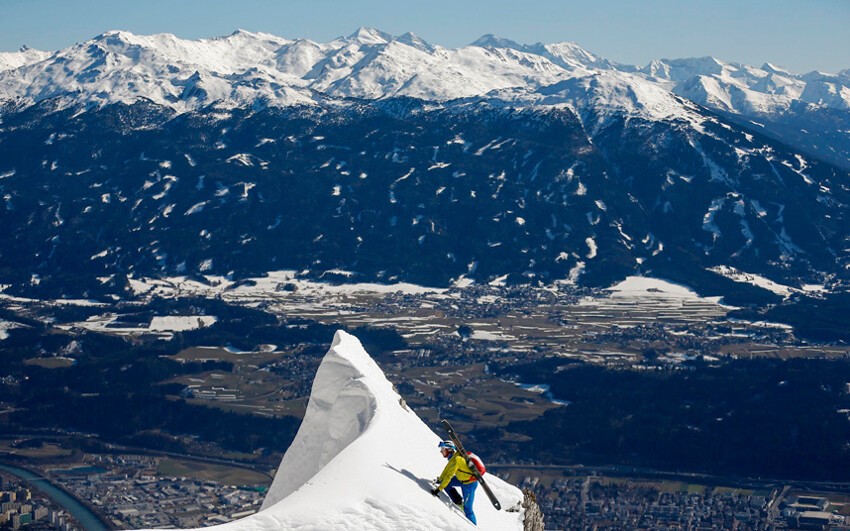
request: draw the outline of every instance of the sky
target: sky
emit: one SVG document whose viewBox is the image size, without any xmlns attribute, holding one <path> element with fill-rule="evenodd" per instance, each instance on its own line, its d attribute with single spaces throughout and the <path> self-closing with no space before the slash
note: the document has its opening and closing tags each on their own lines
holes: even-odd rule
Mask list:
<svg viewBox="0 0 850 531">
<path fill-rule="evenodd" d="M 286 38 L 308 38 L 322 43 L 352 33 L 360 26 L 372 27 L 394 35 L 412 32 L 431 43 L 451 48 L 463 46 L 488 33 L 525 43 L 572 41 L 591 52 L 617 62 L 644 65 L 653 59 L 712 56 L 725 60 L 760 66 L 767 61 L 800 73 L 816 70 L 834 72 L 850 68 L 850 0 L 523 0 L 227 0 L 0 0 L 0 51 L 15 51 L 25 44 L 36 49 L 57 50 L 115 28 L 139 34 L 172 33 L 183 38 L 196 39 L 227 35 L 237 29 L 270 33 Z"/>
</svg>

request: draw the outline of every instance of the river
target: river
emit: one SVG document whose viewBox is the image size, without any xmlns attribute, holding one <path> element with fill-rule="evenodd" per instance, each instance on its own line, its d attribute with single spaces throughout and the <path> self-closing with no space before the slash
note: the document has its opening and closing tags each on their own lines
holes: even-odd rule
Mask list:
<svg viewBox="0 0 850 531">
<path fill-rule="evenodd" d="M 0 464 L 0 469 L 25 481 L 35 489 L 45 494 L 75 518 L 85 531 L 104 531 L 109 529 L 92 511 L 64 491 L 51 484 L 46 478 L 20 468 Z"/>
</svg>

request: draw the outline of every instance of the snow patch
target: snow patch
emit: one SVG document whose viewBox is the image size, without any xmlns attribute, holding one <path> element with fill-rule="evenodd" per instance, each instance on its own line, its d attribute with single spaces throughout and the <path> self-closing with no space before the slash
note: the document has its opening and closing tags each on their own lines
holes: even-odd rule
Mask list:
<svg viewBox="0 0 850 531">
<path fill-rule="evenodd" d="M 802 290 L 778 283 L 760 275 L 741 271 L 733 267 L 721 265 L 708 268 L 706 269 L 736 282 L 750 284 L 767 290 L 775 294 L 786 298 L 790 296 L 794 293 L 800 293 Z"/>
<path fill-rule="evenodd" d="M 217 317 L 213 316 L 159 316 L 153 317 L 149 326 L 149 330 L 154 331 L 184 331 L 193 330 L 210 326 L 217 321 Z"/>
<path fill-rule="evenodd" d="M 655 298 L 702 301 L 719 302 L 720 297 L 702 297 L 688 287 L 660 279 L 638 276 L 630 276 L 623 281 L 607 289 L 613 298 Z"/>
<path fill-rule="evenodd" d="M 597 249 L 598 251 L 597 245 L 594 239 L 588 236 L 585 241 L 589 249 L 589 251 L 586 256 L 586 258 L 591 259 L 595 258 L 597 255 Z"/>
</svg>

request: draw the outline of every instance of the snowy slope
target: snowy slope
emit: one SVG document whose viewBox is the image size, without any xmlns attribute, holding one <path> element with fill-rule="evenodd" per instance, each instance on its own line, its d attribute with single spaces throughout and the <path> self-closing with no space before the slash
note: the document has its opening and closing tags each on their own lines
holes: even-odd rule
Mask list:
<svg viewBox="0 0 850 531">
<path fill-rule="evenodd" d="M 288 40 L 270 35 L 238 31 L 227 37 L 189 41 L 167 34 L 140 36 L 121 31 L 111 31 L 60 51 L 41 63 L 25 61 L 16 55 L 6 62 L 22 68 L 0 73 L 0 99 L 21 99 L 35 102 L 59 95 L 70 103 L 130 103 L 142 97 L 184 112 L 223 99 L 242 105 L 258 101 L 281 106 L 316 102 L 328 96 L 337 97 L 377 98 L 403 95 L 438 100 L 479 95 L 498 88 L 552 83 L 571 74 L 545 57 L 521 51 L 474 46 L 453 50 L 432 46 L 410 33 L 397 38 L 372 29 L 362 28 L 352 35 L 326 43 L 317 43 L 307 40 Z"/>
<path fill-rule="evenodd" d="M 48 58 L 52 53 L 24 47 L 17 52 L 0 52 L 0 72 L 18 68 L 22 66 L 38 62 Z"/>
<path fill-rule="evenodd" d="M 328 97 L 377 99 L 404 95 L 439 102 L 500 92 L 499 97 L 511 102 L 511 88 L 532 91 L 578 77 L 589 83 L 600 74 L 617 78 L 619 83 L 631 85 L 640 80 L 713 109 L 747 115 L 771 114 L 785 111 L 796 101 L 842 110 L 850 110 L 850 79 L 845 72 L 833 75 L 814 72 L 800 76 L 767 63 L 760 68 L 721 61 L 712 57 L 653 61 L 643 68 L 617 64 L 597 56 L 570 42 L 526 45 L 488 34 L 466 47 L 451 49 L 435 46 L 410 33 L 397 37 L 373 29 L 361 28 L 353 34 L 324 44 L 302 39 L 290 40 L 267 34 L 238 31 L 226 37 L 186 41 L 169 34 L 142 36 L 114 30 L 52 54 L 31 50 L 0 54 L 0 100 L 38 101 L 59 96 L 67 103 L 131 103 L 141 97 L 183 112 L 224 100 L 236 105 L 256 104 L 281 106 L 324 102 Z"/>
<path fill-rule="evenodd" d="M 796 101 L 843 110 L 850 110 L 850 91 L 847 77 L 812 72 L 804 75 L 799 75 L 767 62 L 760 68 L 747 65 L 725 62 L 713 57 L 656 60 L 637 71 L 645 78 L 706 107 L 739 114 L 769 115 L 785 111 Z"/>
<path fill-rule="evenodd" d="M 294 441 L 285 454 L 260 512 L 242 520 L 215 527 L 224 530 L 358 530 L 461 530 L 476 529 L 459 511 L 449 506 L 445 495 L 435 499 L 429 492 L 429 480 L 440 474 L 445 462 L 436 449 L 439 438 L 402 401 L 382 372 L 355 337 L 339 330 L 317 372 L 304 421 Z M 490 504 L 482 490 L 478 489 L 475 506 L 480 530 L 522 530 L 523 512 L 496 511 Z M 505 509 L 518 507 L 522 499 L 521 491 L 489 474 L 488 481 Z"/>
</svg>

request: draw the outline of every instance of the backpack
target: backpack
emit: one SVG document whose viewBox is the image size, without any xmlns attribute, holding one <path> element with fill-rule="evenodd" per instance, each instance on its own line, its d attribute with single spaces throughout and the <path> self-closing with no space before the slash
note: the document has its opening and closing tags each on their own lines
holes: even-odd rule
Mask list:
<svg viewBox="0 0 850 531">
<path fill-rule="evenodd" d="M 468 465 L 474 466 L 482 477 L 486 472 L 486 468 L 482 460 L 475 454 L 471 452 L 467 452 L 469 457 L 468 461 Z"/>
</svg>

